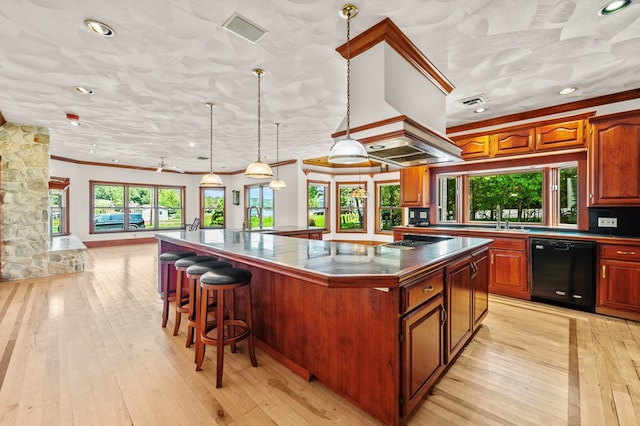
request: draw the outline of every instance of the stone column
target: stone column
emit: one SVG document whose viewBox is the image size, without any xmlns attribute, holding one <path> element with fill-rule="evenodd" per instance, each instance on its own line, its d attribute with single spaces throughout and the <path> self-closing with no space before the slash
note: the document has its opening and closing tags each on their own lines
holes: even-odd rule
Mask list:
<svg viewBox="0 0 640 426">
<path fill-rule="evenodd" d="M 40 277 L 48 275 L 48 256 L 49 238 L 48 213 L 49 151 L 49 132 L 47 128 L 32 126 L 22 126 L 7 122 L 0 127 L 0 184 L 0 207 L 2 211 L 1 239 L 2 245 L 0 281 L 5 281 Z"/>
</svg>

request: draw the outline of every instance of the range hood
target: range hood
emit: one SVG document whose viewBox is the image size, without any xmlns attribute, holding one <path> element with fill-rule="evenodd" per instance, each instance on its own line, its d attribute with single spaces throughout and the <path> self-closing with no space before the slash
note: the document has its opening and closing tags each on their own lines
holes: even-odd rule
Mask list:
<svg viewBox="0 0 640 426">
<path fill-rule="evenodd" d="M 356 37 L 350 42 L 351 58 L 351 93 L 350 136 L 364 145 L 371 159 L 396 166 L 405 167 L 446 162 L 461 161 L 461 149 L 445 136 L 446 124 L 445 109 L 446 95 L 453 90 L 453 86 L 400 30 L 390 19 L 387 18 Z M 336 142 L 343 139 L 346 133 L 346 117 L 332 136 Z M 346 56 L 346 44 L 336 50 Z"/>
</svg>

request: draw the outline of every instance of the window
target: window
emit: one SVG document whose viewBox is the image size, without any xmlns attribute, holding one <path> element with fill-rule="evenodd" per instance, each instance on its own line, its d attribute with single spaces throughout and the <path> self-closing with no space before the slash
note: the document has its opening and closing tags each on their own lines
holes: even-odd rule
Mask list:
<svg viewBox="0 0 640 426">
<path fill-rule="evenodd" d="M 542 203 L 543 195 L 543 185 L 542 170 L 533 172 L 496 174 L 480 176 L 469 176 L 468 182 L 469 186 L 469 222 L 494 222 L 498 219 L 518 223 L 534 223 L 541 224 L 543 220 L 543 207 Z M 497 217 L 497 210 L 501 208 L 501 218 Z"/>
<path fill-rule="evenodd" d="M 375 183 L 376 189 L 376 233 L 392 233 L 392 227 L 402 225 L 403 216 L 400 204 L 400 184 L 395 180 L 394 182 L 379 182 Z"/>
<path fill-rule="evenodd" d="M 274 224 L 274 202 L 273 204 L 274 193 L 273 189 L 269 188 L 268 183 L 266 184 L 245 187 L 246 202 L 247 208 L 245 219 L 248 229 L 258 229 L 273 228 Z"/>
<path fill-rule="evenodd" d="M 530 224 L 577 227 L 578 213 L 577 197 L 578 187 L 578 167 L 576 161 L 566 163 L 529 166 L 524 168 L 488 173 L 471 172 L 465 173 L 444 173 L 437 176 L 438 192 L 438 223 L 457 222 L 497 222 L 497 206 L 501 209 L 501 220 L 523 225 Z M 465 217 L 461 217 L 461 212 L 466 212 Z"/>
<path fill-rule="evenodd" d="M 163 187 L 151 185 L 139 185 L 115 183 L 91 182 L 92 212 L 92 233 L 136 231 L 142 229 L 179 229 L 183 227 L 184 211 L 184 187 Z"/>
<path fill-rule="evenodd" d="M 328 182 L 323 182 L 307 181 L 307 200 L 308 222 L 308 227 L 314 227 L 325 228 L 328 232 L 330 224 L 328 218 L 330 218 L 329 203 L 330 198 Z"/>
<path fill-rule="evenodd" d="M 68 211 L 67 207 L 69 204 L 69 191 L 68 191 L 70 180 L 66 178 L 51 177 L 49 184 L 49 227 L 51 236 L 66 235 L 70 234 Z"/>
<path fill-rule="evenodd" d="M 366 232 L 366 198 L 358 198 L 352 196 L 353 191 L 360 188 L 366 190 L 366 182 L 362 183 L 356 182 L 346 182 L 344 183 L 337 183 L 337 206 L 339 206 L 339 213 L 337 217 L 337 232 Z"/>
<path fill-rule="evenodd" d="M 200 222 L 202 228 L 225 228 L 225 188 L 219 187 L 213 188 L 200 188 Z"/>
</svg>

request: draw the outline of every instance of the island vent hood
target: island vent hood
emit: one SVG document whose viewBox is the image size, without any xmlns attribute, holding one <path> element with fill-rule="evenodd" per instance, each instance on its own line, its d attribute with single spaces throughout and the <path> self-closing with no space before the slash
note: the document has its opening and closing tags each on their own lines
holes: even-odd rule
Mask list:
<svg viewBox="0 0 640 426">
<path fill-rule="evenodd" d="M 399 29 L 390 19 L 386 18 L 350 41 L 351 71 L 350 83 L 351 87 L 350 133 L 352 138 L 360 141 L 365 147 L 371 159 L 400 167 L 447 162 L 461 161 L 461 149 L 445 136 L 446 124 L 445 108 L 446 95 L 453 90 L 453 86 Z M 336 142 L 345 138 L 346 132 L 346 117 L 332 136 Z M 346 59 L 346 43 L 336 49 Z"/>
</svg>

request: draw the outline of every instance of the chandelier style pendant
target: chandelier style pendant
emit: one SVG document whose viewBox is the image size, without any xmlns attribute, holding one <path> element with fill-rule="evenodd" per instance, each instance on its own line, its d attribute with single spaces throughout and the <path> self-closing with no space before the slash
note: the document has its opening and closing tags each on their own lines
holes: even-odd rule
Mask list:
<svg viewBox="0 0 640 426">
<path fill-rule="evenodd" d="M 273 177 L 273 173 L 269 165 L 261 161 L 261 150 L 260 152 L 261 145 L 260 136 L 261 128 L 260 130 L 261 122 L 261 108 L 260 99 L 261 101 L 260 84 L 261 78 L 265 73 L 264 69 L 254 68 L 253 72 L 258 78 L 258 101 L 257 105 L 258 115 L 258 152 L 257 161 L 248 166 L 245 172 L 245 177 L 260 179 Z"/>
</svg>

